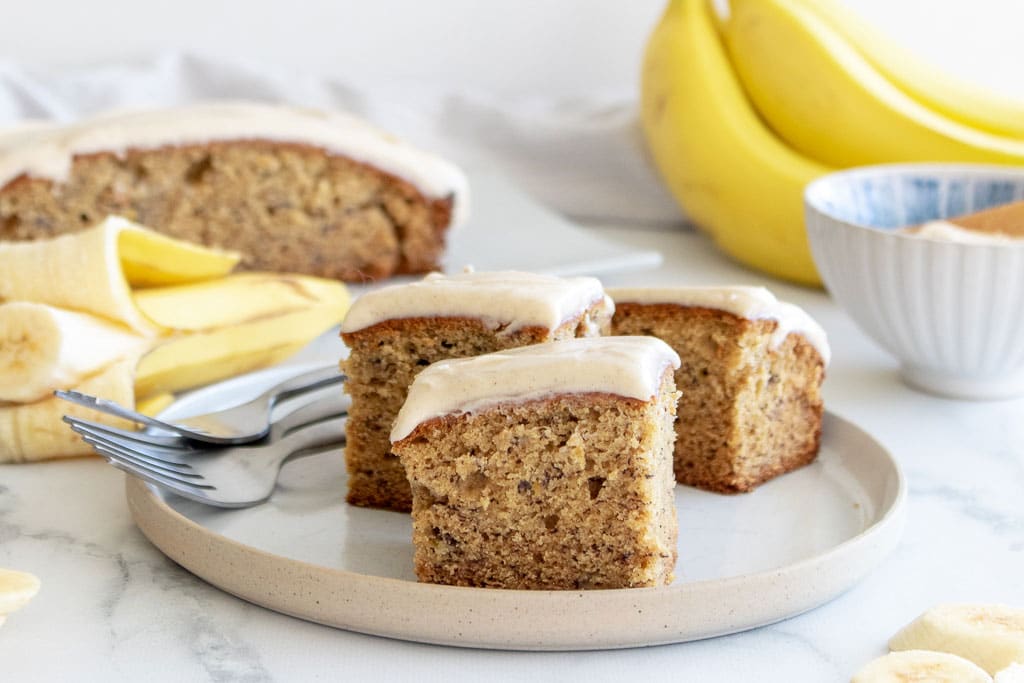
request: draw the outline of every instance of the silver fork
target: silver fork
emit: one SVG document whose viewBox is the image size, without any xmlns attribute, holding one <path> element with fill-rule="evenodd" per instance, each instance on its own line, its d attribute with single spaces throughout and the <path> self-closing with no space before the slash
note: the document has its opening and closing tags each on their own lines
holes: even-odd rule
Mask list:
<svg viewBox="0 0 1024 683">
<path fill-rule="evenodd" d="M 177 444 L 161 445 L 140 441 L 137 434 L 86 420 L 66 416 L 63 420 L 113 466 L 186 498 L 208 505 L 227 508 L 249 507 L 265 501 L 271 496 L 281 467 L 290 460 L 320 453 L 343 445 L 345 440 L 346 402 L 339 393 L 304 406 L 272 424 L 268 438 L 258 444 L 228 447 L 201 447 L 179 439 Z"/>
<path fill-rule="evenodd" d="M 172 432 L 193 440 L 219 445 L 248 443 L 264 438 L 270 431 L 270 417 L 273 407 L 280 402 L 298 395 L 344 381 L 345 377 L 339 372 L 337 363 L 333 363 L 293 377 L 272 387 L 249 401 L 214 413 L 167 421 L 147 416 L 111 401 L 75 391 L 56 391 L 55 396 L 73 403 L 150 427 Z"/>
</svg>

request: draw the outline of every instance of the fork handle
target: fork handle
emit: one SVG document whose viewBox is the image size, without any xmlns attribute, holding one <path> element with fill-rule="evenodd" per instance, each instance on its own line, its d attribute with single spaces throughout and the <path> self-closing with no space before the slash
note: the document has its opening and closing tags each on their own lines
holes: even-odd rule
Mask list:
<svg viewBox="0 0 1024 683">
<path fill-rule="evenodd" d="M 165 423 L 133 410 L 128 409 L 113 401 L 93 396 L 72 390 L 58 390 L 53 393 L 56 397 L 74 404 L 89 408 L 116 417 L 166 431 L 170 427 Z"/>
<path fill-rule="evenodd" d="M 345 376 L 340 372 L 337 362 L 332 363 L 295 376 L 270 388 L 262 394 L 261 398 L 265 398 L 271 405 L 283 400 L 321 388 L 345 381 Z"/>
<path fill-rule="evenodd" d="M 279 450 L 285 454 L 282 462 L 297 456 L 303 450 L 312 449 L 344 443 L 347 414 L 335 414 L 297 428 L 282 437 L 277 443 Z"/>
</svg>

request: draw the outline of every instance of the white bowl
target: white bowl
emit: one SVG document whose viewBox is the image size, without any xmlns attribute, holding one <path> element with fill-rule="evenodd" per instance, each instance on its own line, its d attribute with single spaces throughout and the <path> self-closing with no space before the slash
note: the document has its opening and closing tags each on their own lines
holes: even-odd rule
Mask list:
<svg viewBox="0 0 1024 683">
<path fill-rule="evenodd" d="M 814 260 L 828 290 L 867 334 L 900 360 L 902 376 L 911 385 L 938 394 L 967 399 L 992 399 L 1024 395 L 1024 240 L 1007 244 L 982 244 L 941 241 L 899 233 L 896 228 L 959 215 L 1024 198 L 1024 168 L 959 164 L 903 164 L 865 167 L 829 174 L 809 184 L 805 192 L 806 222 Z"/>
</svg>

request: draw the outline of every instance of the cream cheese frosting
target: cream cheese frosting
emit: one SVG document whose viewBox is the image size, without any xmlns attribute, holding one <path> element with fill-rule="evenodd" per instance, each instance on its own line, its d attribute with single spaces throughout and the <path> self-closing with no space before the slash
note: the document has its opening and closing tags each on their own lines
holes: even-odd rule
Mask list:
<svg viewBox="0 0 1024 683">
<path fill-rule="evenodd" d="M 970 244 L 1000 244 L 1023 243 L 1020 238 L 1004 233 L 991 233 L 974 230 L 966 229 L 947 221 L 937 220 L 927 222 L 919 226 L 900 230 L 901 233 L 923 238 L 940 241 Z"/>
<path fill-rule="evenodd" d="M 632 336 L 579 338 L 529 346 L 468 358 L 436 362 L 424 369 L 415 379 L 394 424 L 390 437 L 392 442 L 403 440 L 420 424 L 431 419 L 455 413 L 472 413 L 499 403 L 528 401 L 551 395 L 600 392 L 648 401 L 658 393 L 665 369 L 680 367 L 680 358 L 667 344 L 654 337 Z"/>
<path fill-rule="evenodd" d="M 467 272 L 449 275 L 432 272 L 419 282 L 390 286 L 364 294 L 354 302 L 341 327 L 343 333 L 355 332 L 392 319 L 432 317 L 472 317 L 481 319 L 493 329 L 506 324 L 508 332 L 530 326 L 538 326 L 553 329 L 603 300 L 611 313 L 613 305 L 605 295 L 600 281 L 590 277 L 565 278 L 515 271 Z"/>
<path fill-rule="evenodd" d="M 326 112 L 281 105 L 233 102 L 217 102 L 157 110 L 112 112 L 71 125 L 32 125 L 15 134 L 0 135 L 0 188 L 21 175 L 61 181 L 67 179 L 74 156 L 103 152 L 122 154 L 131 149 L 151 149 L 221 141 L 257 139 L 310 145 L 365 163 L 408 181 L 429 198 L 453 197 L 452 225 L 461 222 L 468 210 L 468 188 L 465 176 L 456 166 L 436 156 L 417 150 L 354 116 L 337 112 Z"/>
<path fill-rule="evenodd" d="M 766 288 L 749 286 L 678 286 L 674 287 L 626 288 L 609 288 L 608 293 L 616 303 L 659 304 L 671 304 L 688 307 L 698 307 L 724 311 L 738 317 L 753 320 L 769 319 L 778 322 L 771 341 L 774 347 L 780 345 L 790 333 L 801 334 L 818 352 L 825 364 L 829 364 L 831 353 L 825 331 L 810 315 L 796 305 L 780 301 Z"/>
</svg>

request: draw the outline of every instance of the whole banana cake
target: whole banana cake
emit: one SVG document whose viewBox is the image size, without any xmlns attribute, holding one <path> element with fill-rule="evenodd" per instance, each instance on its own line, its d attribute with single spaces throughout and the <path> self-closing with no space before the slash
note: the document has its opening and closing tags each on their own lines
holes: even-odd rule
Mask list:
<svg viewBox="0 0 1024 683">
<path fill-rule="evenodd" d="M 453 164 L 413 148 L 351 116 L 276 105 L 248 103 L 209 103 L 171 109 L 112 113 L 71 125 L 32 125 L 0 135 L 0 240 L 35 240 L 87 228 L 115 213 L 177 238 L 242 252 L 244 269 L 299 272 L 351 281 L 371 280 L 399 273 L 423 273 L 437 268 L 444 251 L 447 231 L 467 213 L 467 179 Z"/>
<path fill-rule="evenodd" d="M 675 474 L 680 483 L 722 493 L 748 492 L 769 479 L 812 462 L 818 454 L 824 402 L 820 390 L 830 352 L 824 331 L 806 312 L 794 305 L 780 301 L 764 287 L 720 287 L 621 288 L 608 290 L 617 305 L 612 325 L 614 335 L 654 335 L 673 347 L 682 360 L 674 378 L 681 393 L 675 448 Z"/>
<path fill-rule="evenodd" d="M 356 300 L 342 324 L 342 337 L 351 352 L 341 366 L 347 376 L 346 389 L 352 398 L 347 430 L 348 502 L 357 505 L 409 511 L 412 497 L 404 469 L 390 448 L 389 433 L 415 375 L 434 362 L 580 336 L 595 336 L 608 331 L 613 308 L 599 281 L 593 278 L 561 278 L 513 271 L 464 273 L 453 275 L 430 274 L 420 282 L 390 286 L 365 294 Z"/>
<path fill-rule="evenodd" d="M 515 589 L 582 589 L 657 586 L 671 583 L 676 559 L 677 523 L 672 466 L 673 423 L 678 398 L 672 374 L 680 359 L 666 344 L 652 337 L 600 337 L 572 339 L 433 364 L 417 376 L 391 432 L 392 449 L 400 456 L 411 483 L 415 573 L 421 581 L 454 585 Z"/>
</svg>

